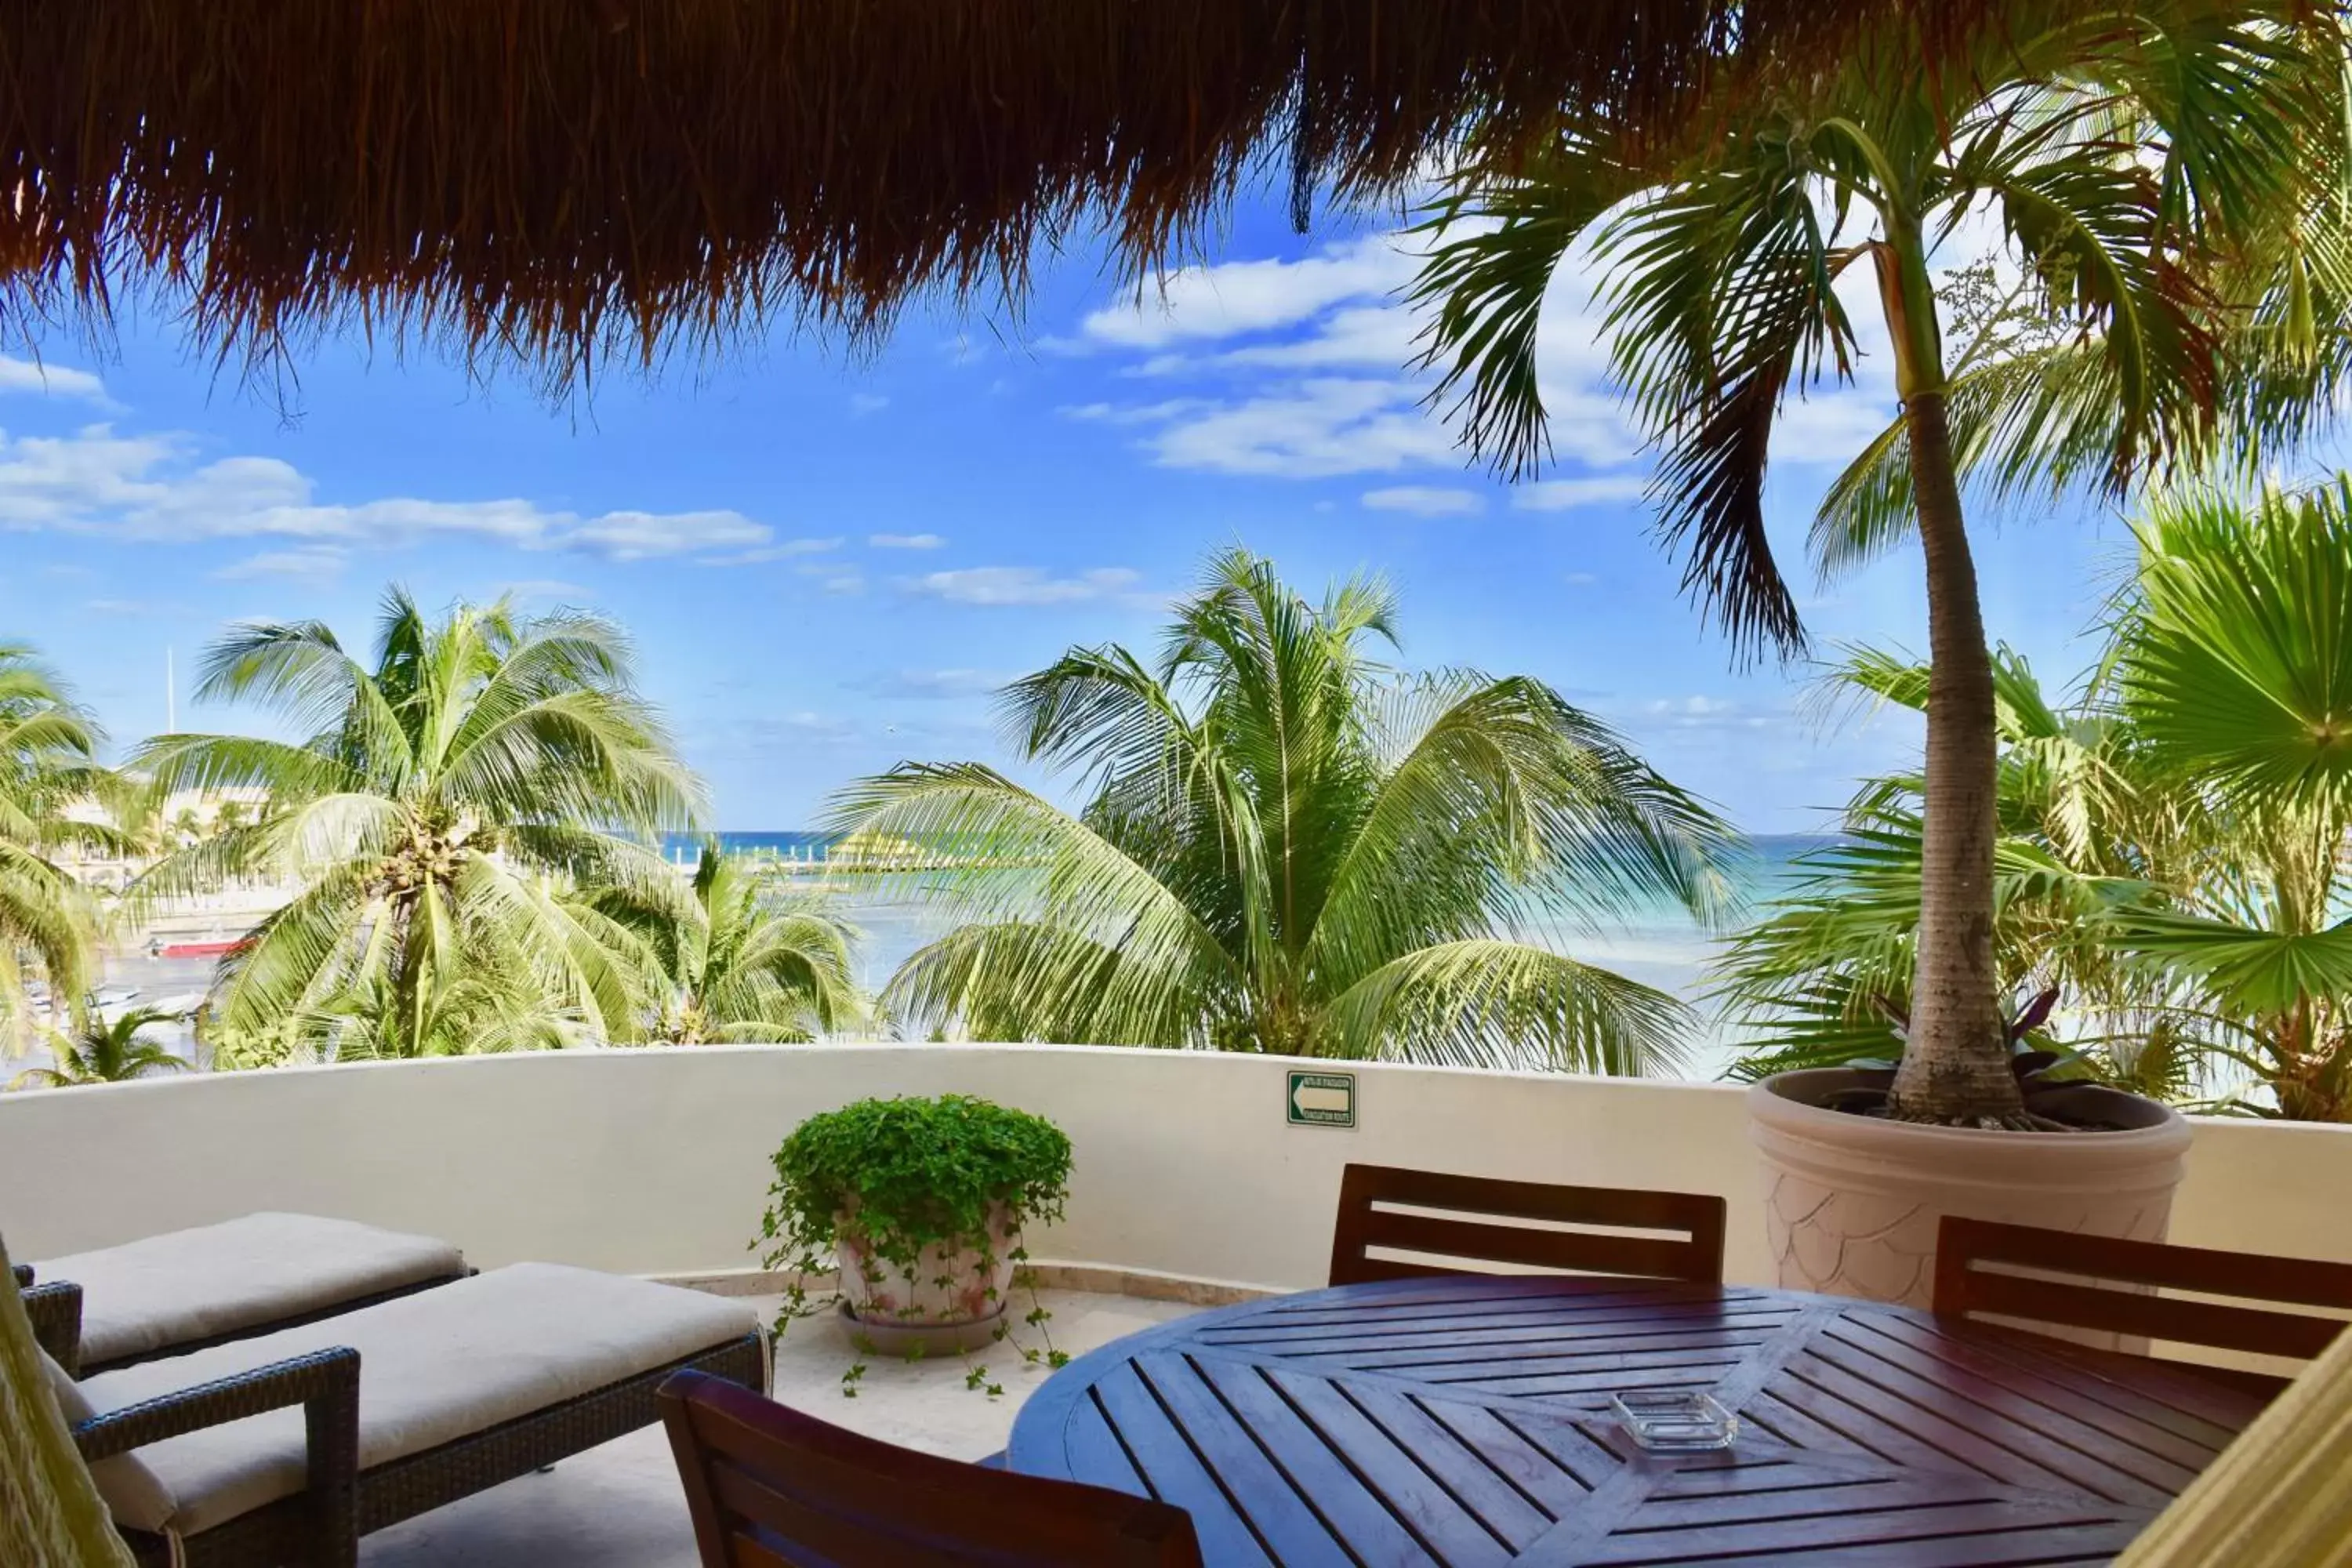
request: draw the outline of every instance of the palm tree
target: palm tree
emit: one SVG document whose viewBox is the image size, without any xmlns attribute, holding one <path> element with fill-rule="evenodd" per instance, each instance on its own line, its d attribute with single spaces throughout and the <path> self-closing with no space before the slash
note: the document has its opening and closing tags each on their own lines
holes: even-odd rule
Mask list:
<svg viewBox="0 0 2352 1568">
<path fill-rule="evenodd" d="M 1750 59 L 1727 71 L 1681 136 L 1632 142 L 1607 122 L 1569 122 L 1540 157 L 1475 150 L 1425 226 L 1437 238 L 1413 292 L 1435 310 L 1424 342 L 1472 447 L 1517 476 L 1543 456 L 1545 415 L 1534 350 L 1547 286 L 1571 248 L 1587 245 L 1605 268 L 1605 336 L 1631 404 L 1662 456 L 1654 488 L 1662 535 L 1689 553 L 1685 578 L 1743 651 L 1802 647 L 1803 628 L 1766 535 L 1761 494 L 1778 414 L 1788 394 L 1852 366 L 1858 334 L 1835 286 L 1859 263 L 1875 282 L 1902 412 L 1832 492 L 1816 528 L 1822 563 L 1835 566 L 1915 529 L 1926 559 L 1931 665 L 1912 1036 L 1888 1108 L 1904 1120 L 2020 1125 L 2023 1109 L 2005 1059 L 1993 942 L 1998 701 L 1962 507 L 1964 484 L 2000 500 L 2089 483 L 2118 490 L 2153 465 L 2210 454 L 2227 412 L 2250 422 L 2229 437 L 2257 452 L 2300 433 L 2342 383 L 2351 275 L 2333 172 L 2344 169 L 2341 36 L 2330 16 L 2300 31 L 2302 8 L 2237 7 L 2222 17 L 2197 0 L 2129 0 L 2119 9 L 2005 0 L 1969 40 L 1926 40 L 1917 17 L 1893 11 L 1834 67 L 1801 72 Z M 1937 247 L 1979 212 L 1998 220 L 2013 283 L 1957 319 L 1936 289 Z"/>
<path fill-rule="evenodd" d="M 119 851 L 121 837 L 103 821 L 80 819 L 68 809 L 79 805 L 119 805 L 124 792 L 119 778 L 95 762 L 104 734 L 53 673 L 22 645 L 0 644 L 0 1041 L 21 1039 L 22 1022 L 29 1014 L 26 987 L 27 968 L 39 973 L 56 996 L 78 1000 L 87 988 L 97 937 L 90 900 L 70 872 L 57 862 L 62 850 Z"/>
<path fill-rule="evenodd" d="M 2117 906 L 2151 897 L 2152 859 L 2170 860 L 2166 804 L 2138 775 L 2137 746 L 2123 722 L 2087 705 L 2057 707 L 2024 659 L 2004 647 L 1992 654 L 2000 737 L 1992 926 L 1996 985 L 2021 1011 L 2027 995 L 2055 985 L 2066 1001 L 2065 1016 L 2084 1026 L 2064 1040 L 2082 1069 L 2129 1088 L 2176 1097 L 2187 1089 L 2187 1065 L 2147 1008 L 2144 977 L 2124 962 L 2105 917 Z M 1756 923 L 1734 935 L 1715 968 L 1715 998 L 1745 1051 L 1730 1076 L 1748 1080 L 1788 1070 L 1899 1056 L 1914 973 L 1922 889 L 1923 835 L 1919 776 L 1912 772 L 1866 781 L 1846 810 L 1837 841 L 1797 857 L 1791 883 Z M 1925 665 L 1866 647 L 1851 650 L 1825 683 L 1824 694 L 1923 710 L 1931 679 Z"/>
<path fill-rule="evenodd" d="M 140 879 L 142 896 L 170 896 L 249 874 L 297 881 L 303 890 L 221 962 L 215 1014 L 231 1030 L 258 1030 L 290 1017 L 334 1018 L 374 1054 L 410 1056 L 463 1046 L 452 1022 L 485 1016 L 479 987 L 495 983 L 536 1022 L 497 1013 L 499 1038 L 551 1043 L 564 1016 L 603 1038 L 628 1038 L 636 1007 L 625 936 L 573 894 L 579 886 L 632 888 L 649 904 L 676 884 L 649 839 L 657 829 L 690 822 L 700 795 L 654 711 L 635 691 L 626 641 L 609 621 L 572 612 L 523 619 L 506 604 L 457 606 L 436 624 L 398 589 L 386 596 L 373 662 L 361 663 L 320 623 L 247 625 L 208 651 L 199 698 L 260 700 L 308 736 L 298 742 L 239 736 L 170 735 L 147 742 L 137 759 L 162 791 L 260 787 L 273 803 L 266 816 L 181 848 Z"/>
<path fill-rule="evenodd" d="M 1349 581 L 1312 605 L 1279 582 L 1272 563 L 1237 550 L 1218 557 L 1176 615 L 1154 664 L 1118 646 L 1073 649 L 1003 696 L 1009 736 L 1025 759 L 1079 773 L 1088 804 L 1073 816 L 979 763 L 905 763 L 840 795 L 835 829 L 928 846 L 931 868 L 898 875 L 969 921 L 910 958 L 886 987 L 884 1007 L 916 1029 L 956 1018 L 979 1037 L 1178 1046 L 1296 1055 L 1633 1072 L 1676 1061 L 1690 1019 L 1674 998 L 1543 945 L 1565 928 L 1591 931 L 1662 900 L 1712 919 L 1728 834 L 1708 809 L 1652 772 L 1607 728 L 1535 679 L 1457 670 L 1400 678 L 1373 661 L 1374 644 L 1394 642 L 1395 602 L 1378 581 Z"/>
<path fill-rule="evenodd" d="M 2107 647 L 2093 684 L 2063 710 L 2046 703 L 2021 660 L 1998 656 L 2002 738 L 1994 934 L 1999 973 L 2014 991 L 2057 986 L 2075 1026 L 2065 1044 L 2095 1075 L 2210 1108 L 2254 1108 L 2301 1120 L 2352 1121 L 2352 930 L 2344 873 L 2352 842 L 2352 481 L 2312 493 L 2245 500 L 2200 489 L 2156 500 L 2139 526 L 2140 570 L 2105 625 Z M 1752 1039 L 1738 1077 L 1888 1053 L 1883 1005 L 1900 1013 L 1920 888 L 1916 779 L 1894 777 L 1866 787 L 1849 815 L 1844 841 L 1809 858 L 1808 877 L 1766 920 L 1736 939 L 1719 975 L 1723 997 Z M 1923 700 L 1927 671 L 1885 656 L 1857 655 L 1841 681 L 1916 709 Z"/>
<path fill-rule="evenodd" d="M 127 1081 L 154 1070 L 177 1071 L 193 1065 L 142 1036 L 142 1031 L 156 1024 L 179 1021 L 180 1016 L 155 1009 L 129 1008 L 110 1024 L 101 1017 L 89 1019 L 70 1030 L 51 1031 L 54 1067 L 27 1068 L 18 1075 L 12 1087 L 32 1084 L 62 1087 Z"/>
<path fill-rule="evenodd" d="M 687 1045 L 723 1042 L 800 1042 L 839 1028 L 858 1016 L 856 988 L 850 971 L 851 931 L 841 921 L 818 907 L 777 904 L 764 897 L 759 876 L 706 836 L 683 911 L 671 901 L 646 908 L 621 890 L 594 896 L 597 906 L 644 942 L 648 959 L 650 1006 L 644 1037 L 652 1042 Z"/>
</svg>

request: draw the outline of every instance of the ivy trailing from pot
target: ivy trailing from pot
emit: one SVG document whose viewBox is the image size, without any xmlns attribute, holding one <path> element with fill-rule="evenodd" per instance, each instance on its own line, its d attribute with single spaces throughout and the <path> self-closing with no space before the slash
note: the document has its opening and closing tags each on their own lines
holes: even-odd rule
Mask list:
<svg viewBox="0 0 2352 1568">
<path fill-rule="evenodd" d="M 1003 1391 L 971 1352 L 999 1342 L 1011 1342 L 1027 1361 L 1060 1367 L 1069 1358 L 1054 1346 L 1023 1235 L 1028 1223 L 1052 1224 L 1063 1216 L 1072 1157 L 1068 1137 L 1045 1118 L 967 1095 L 868 1100 L 810 1117 L 789 1135 L 772 1156 L 775 1177 L 757 1241 L 764 1267 L 793 1277 L 775 1329 L 781 1336 L 793 1320 L 836 1310 L 861 1357 L 843 1376 L 844 1395 L 855 1396 L 870 1356 L 897 1352 L 911 1362 L 950 1350 L 964 1357 L 968 1387 L 995 1395 Z M 1019 1321 L 1037 1331 L 1043 1346 L 1023 1346 L 1013 1334 L 1013 1290 L 1024 1291 L 1030 1309 Z M 812 1294 L 806 1281 L 830 1273 L 837 1278 L 834 1291 Z"/>
</svg>

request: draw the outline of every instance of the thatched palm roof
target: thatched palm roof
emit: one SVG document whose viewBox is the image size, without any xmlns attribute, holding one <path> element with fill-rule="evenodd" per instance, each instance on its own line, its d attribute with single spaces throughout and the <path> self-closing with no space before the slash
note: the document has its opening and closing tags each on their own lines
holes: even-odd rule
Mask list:
<svg viewBox="0 0 2352 1568">
<path fill-rule="evenodd" d="M 1850 18 L 1904 5 L 1942 19 L 1967 0 L 0 0 L 0 276 L 17 307 L 100 316 L 108 287 L 147 279 L 192 309 L 198 339 L 227 351 L 269 346 L 285 335 L 353 323 L 523 353 L 568 379 L 595 353 L 707 344 L 777 315 L 868 330 L 919 290 L 1018 296 L 1034 248 L 1086 224 L 1107 222 L 1127 263 L 1147 267 L 1199 237 L 1239 180 L 1262 171 L 1353 200 L 1392 191 L 1473 124 L 1517 136 L 1564 103 L 1608 103 L 1633 122 L 1669 118 L 1734 37 L 1798 51 L 1823 47 Z"/>
</svg>

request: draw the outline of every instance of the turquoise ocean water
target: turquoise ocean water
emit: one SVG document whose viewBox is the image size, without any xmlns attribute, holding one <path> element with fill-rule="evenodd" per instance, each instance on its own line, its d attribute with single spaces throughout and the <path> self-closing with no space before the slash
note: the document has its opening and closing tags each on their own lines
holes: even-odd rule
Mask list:
<svg viewBox="0 0 2352 1568">
<path fill-rule="evenodd" d="M 1563 939 L 1563 950 L 1697 1004 L 1717 941 L 1676 909 L 1664 906 L 1605 934 Z M 906 957 L 942 934 L 950 923 L 939 911 L 906 899 L 849 889 L 834 892 L 837 909 L 865 933 L 856 959 L 861 979 L 869 989 L 878 988 Z M 1752 853 L 1735 870 L 1735 889 L 1751 908 L 1767 902 L 1790 881 L 1792 858 L 1826 841 L 1816 836 L 1761 836 L 1751 840 Z M 725 851 L 810 864 L 820 862 L 829 840 L 821 834 L 788 831 L 739 831 L 718 835 Z M 1710 1034 L 1694 1057 L 1690 1077 L 1714 1078 L 1730 1055 L 1727 1044 Z M 664 851 L 673 858 L 692 860 L 695 841 L 680 835 L 667 841 Z"/>
</svg>

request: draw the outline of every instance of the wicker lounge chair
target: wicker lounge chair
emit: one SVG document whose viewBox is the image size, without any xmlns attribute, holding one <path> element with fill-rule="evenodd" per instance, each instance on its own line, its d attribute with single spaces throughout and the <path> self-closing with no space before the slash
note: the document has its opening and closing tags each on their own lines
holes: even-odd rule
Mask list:
<svg viewBox="0 0 2352 1568">
<path fill-rule="evenodd" d="M 78 1364 L 68 1362 L 67 1370 L 83 1375 L 275 1331 L 461 1279 L 471 1273 L 457 1248 L 444 1242 L 339 1219 L 297 1214 L 257 1213 L 219 1224 L 163 1234 L 127 1244 L 32 1263 L 30 1279 L 19 1269 L 19 1282 L 77 1286 L 81 1297 Z"/>
<path fill-rule="evenodd" d="M 520 1264 L 304 1326 L 75 1381 L 52 1369 L 68 1420 L 122 1533 L 142 1563 L 252 1568 L 273 1564 L 351 1568 L 361 1536 L 567 1458 L 657 1420 L 655 1390 L 676 1371 L 697 1370 L 759 1389 L 766 1386 L 765 1341 L 750 1304 L 649 1282 L 553 1265 Z M 52 1315 L 45 1331 L 54 1357 L 58 1330 Z"/>
</svg>

